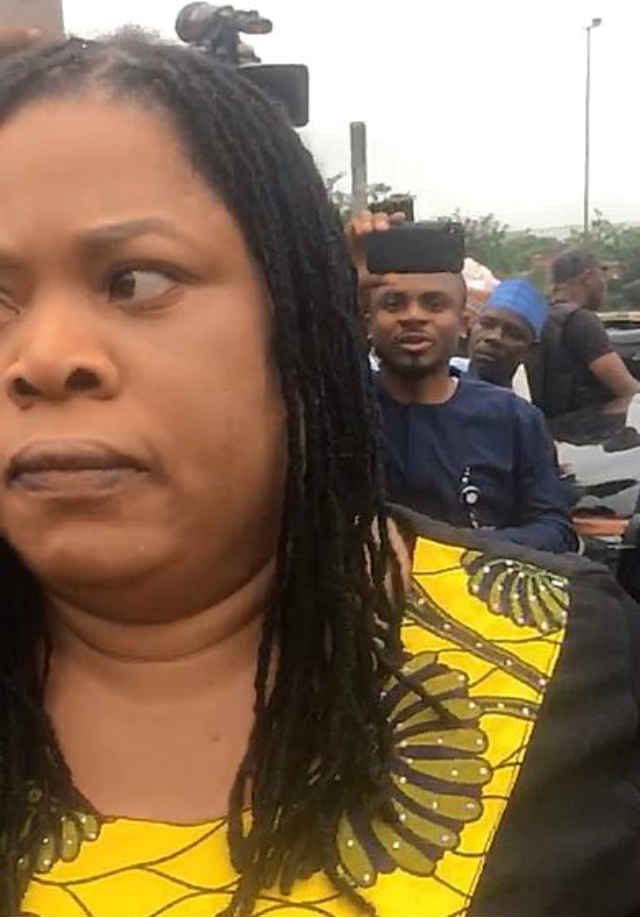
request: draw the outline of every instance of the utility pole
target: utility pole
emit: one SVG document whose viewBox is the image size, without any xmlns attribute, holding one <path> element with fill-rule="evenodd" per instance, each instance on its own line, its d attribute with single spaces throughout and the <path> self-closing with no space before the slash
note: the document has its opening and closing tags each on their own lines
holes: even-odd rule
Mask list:
<svg viewBox="0 0 640 917">
<path fill-rule="evenodd" d="M 583 225 L 584 237 L 588 235 L 590 227 L 590 126 L 591 80 L 591 30 L 598 27 L 602 24 L 602 18 L 593 18 L 592 23 L 586 27 L 586 82 L 585 105 L 585 147 Z"/>
<path fill-rule="evenodd" d="M 350 127 L 352 192 L 351 201 L 351 210 L 354 215 L 367 208 L 367 157 L 366 126 L 365 122 L 351 122 Z"/>
<path fill-rule="evenodd" d="M 52 38 L 61 37 L 64 31 L 63 19 L 62 0 L 0 0 L 0 17 L 2 21 L 2 25 L 7 27 L 24 28 L 38 27 L 48 36 Z"/>
</svg>

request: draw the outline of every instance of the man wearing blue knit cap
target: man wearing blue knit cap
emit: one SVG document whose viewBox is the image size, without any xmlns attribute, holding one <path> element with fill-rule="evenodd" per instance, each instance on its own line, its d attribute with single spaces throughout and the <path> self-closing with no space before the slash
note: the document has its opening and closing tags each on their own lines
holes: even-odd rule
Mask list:
<svg viewBox="0 0 640 917">
<path fill-rule="evenodd" d="M 482 380 L 510 388 L 516 370 L 522 363 L 531 345 L 539 339 L 547 317 L 547 305 L 537 290 L 530 282 L 520 279 L 510 279 L 501 283 L 493 292 L 479 314 L 470 334 L 471 373 Z"/>
</svg>

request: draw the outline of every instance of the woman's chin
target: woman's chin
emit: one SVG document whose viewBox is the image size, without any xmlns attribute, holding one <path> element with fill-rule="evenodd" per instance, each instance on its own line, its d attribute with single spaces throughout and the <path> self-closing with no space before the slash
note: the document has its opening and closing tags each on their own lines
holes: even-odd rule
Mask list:
<svg viewBox="0 0 640 917">
<path fill-rule="evenodd" d="M 36 576 L 51 585 L 58 583 L 84 585 L 93 584 L 105 587 L 143 576 L 154 568 L 160 567 L 167 558 L 168 546 L 160 531 L 145 527 L 113 526 L 98 522 L 92 523 L 67 521 L 49 529 L 44 528 L 27 539 L 7 526 L 7 538 Z"/>
</svg>

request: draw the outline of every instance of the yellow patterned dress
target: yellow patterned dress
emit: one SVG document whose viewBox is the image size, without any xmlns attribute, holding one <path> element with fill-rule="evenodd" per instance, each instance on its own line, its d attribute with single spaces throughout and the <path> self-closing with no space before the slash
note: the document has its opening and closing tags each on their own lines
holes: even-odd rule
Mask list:
<svg viewBox="0 0 640 917">
<path fill-rule="evenodd" d="M 336 840 L 341 868 L 383 917 L 452 917 L 467 914 L 504 812 L 519 775 L 547 688 L 563 645 L 569 597 L 566 579 L 519 560 L 503 559 L 431 541 L 418 540 L 414 565 L 415 587 L 408 606 L 403 636 L 408 656 L 403 670 L 421 683 L 453 718 L 428 706 L 396 679 L 389 682 L 382 698 L 393 726 L 396 751 L 393 763 L 394 805 L 399 819 L 393 824 L 369 819 L 359 812 L 344 812 Z M 100 821 L 84 813 L 60 811 L 57 836 L 43 838 L 33 861 L 18 864 L 29 875 L 22 911 L 45 917 L 212 917 L 227 906 L 237 880 L 228 856 L 225 819 L 191 827 L 119 818 Z M 276 888 L 262 892 L 254 913 L 296 917 L 355 917 L 357 912 L 334 888 L 322 873 L 295 884 L 288 898 Z"/>
</svg>

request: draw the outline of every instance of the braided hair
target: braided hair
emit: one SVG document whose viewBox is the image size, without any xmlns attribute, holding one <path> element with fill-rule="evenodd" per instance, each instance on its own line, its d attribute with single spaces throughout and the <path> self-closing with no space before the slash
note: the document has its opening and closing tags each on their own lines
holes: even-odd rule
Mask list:
<svg viewBox="0 0 640 917">
<path fill-rule="evenodd" d="M 297 878 L 323 868 L 336 887 L 367 911 L 367 905 L 344 876 L 337 859 L 335 836 L 340 814 L 355 805 L 390 818 L 390 735 L 379 701 L 381 684 L 400 662 L 400 588 L 388 539 L 376 437 L 377 421 L 353 275 L 340 227 L 312 158 L 278 107 L 241 75 L 198 51 L 128 33 L 93 42 L 71 39 L 7 60 L 0 67 L 0 125 L 29 102 L 93 91 L 103 98 L 151 106 L 171 119 L 184 150 L 203 179 L 221 196 L 240 226 L 265 279 L 273 311 L 273 344 L 288 421 L 288 469 L 274 592 L 265 616 L 255 678 L 255 723 L 229 801 L 229 846 L 240 879 L 225 915 L 250 914 L 261 889 L 277 881 L 285 893 Z M 16 865 L 28 859 L 30 846 L 49 829 L 52 813 L 90 805 L 75 788 L 43 706 L 48 648 L 43 597 L 36 581 L 8 544 L 0 542 L 0 573 L 4 585 L 0 621 L 0 915 L 17 913 L 28 875 L 21 883 Z M 248 827 L 241 814 L 249 791 L 253 816 Z M 393 599 L 385 585 L 392 570 Z M 277 646 L 278 660 L 272 675 L 270 664 Z"/>
</svg>

